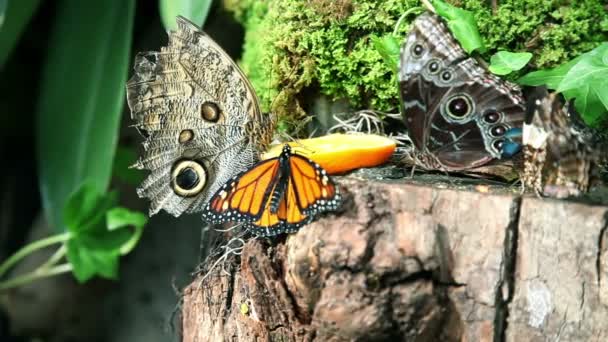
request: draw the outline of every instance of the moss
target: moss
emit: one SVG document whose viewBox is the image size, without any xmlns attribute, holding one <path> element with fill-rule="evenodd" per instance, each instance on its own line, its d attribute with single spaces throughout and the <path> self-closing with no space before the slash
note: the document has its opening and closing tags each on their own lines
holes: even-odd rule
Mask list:
<svg viewBox="0 0 608 342">
<path fill-rule="evenodd" d="M 482 0 L 462 1 L 462 7 L 476 13 L 480 30 L 492 53 L 499 49 L 508 49 L 514 51 L 531 51 L 535 56 L 533 63 L 538 68 L 547 68 L 563 63 L 582 53 L 592 49 L 608 38 L 608 26 L 602 23 L 608 21 L 608 15 L 601 0 L 565 1 L 546 1 L 522 0 L 500 1 L 500 5 L 495 14 L 485 5 L 488 1 Z"/>
<path fill-rule="evenodd" d="M 346 98 L 354 108 L 371 108 L 383 111 L 394 111 L 398 106 L 398 93 L 392 74 L 373 47 L 370 34 L 382 35 L 392 31 L 400 15 L 410 8 L 420 5 L 418 0 L 240 0 L 224 0 L 224 4 L 246 28 L 245 44 L 241 65 L 250 78 L 260 97 L 264 110 L 273 110 L 286 122 L 295 122 L 305 115 L 305 94 L 312 92 L 326 95 L 333 99 Z M 494 13 L 486 0 L 463 0 L 450 2 L 474 12 L 482 35 L 489 49 L 482 57 L 488 60 L 490 55 L 501 49 L 516 51 L 526 50 L 534 53 L 533 65 L 538 68 L 552 67 L 595 47 L 600 42 L 608 39 L 608 15 L 600 0 L 561 1 L 515 0 L 500 0 L 498 7 Z"/>
</svg>

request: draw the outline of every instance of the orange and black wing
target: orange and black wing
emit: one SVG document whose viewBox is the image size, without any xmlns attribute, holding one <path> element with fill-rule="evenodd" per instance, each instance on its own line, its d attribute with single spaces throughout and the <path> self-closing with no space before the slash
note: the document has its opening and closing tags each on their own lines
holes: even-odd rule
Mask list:
<svg viewBox="0 0 608 342">
<path fill-rule="evenodd" d="M 210 199 L 203 213 L 203 219 L 211 223 L 223 223 L 228 221 L 249 222 L 255 221 L 261 218 L 266 210 L 267 203 L 271 194 L 276 186 L 279 173 L 279 162 L 277 157 L 260 162 L 250 169 L 234 177 L 220 188 Z"/>
<path fill-rule="evenodd" d="M 203 215 L 204 219 L 212 223 L 221 223 L 229 221 L 245 223 L 245 227 L 253 231 L 256 235 L 267 236 L 275 235 L 285 232 L 294 232 L 302 226 L 311 222 L 315 215 L 321 212 L 335 210 L 339 206 L 340 198 L 337 188 L 324 169 L 310 160 L 296 154 L 292 154 L 287 144 L 279 157 L 270 159 L 259 163 L 250 169 L 234 178 L 222 187 L 210 200 Z"/>
<path fill-rule="evenodd" d="M 299 155 L 293 154 L 290 159 L 290 186 L 294 195 L 297 205 L 303 214 L 312 215 L 326 211 L 336 210 L 340 203 L 340 196 L 337 188 L 335 184 L 327 174 L 327 172 L 317 164 L 310 160 Z"/>
<path fill-rule="evenodd" d="M 282 233 L 289 233 L 294 232 L 304 225 L 310 223 L 314 216 L 303 213 L 300 209 L 297 203 L 297 199 L 295 191 L 291 178 L 288 178 L 287 186 L 279 203 L 277 211 L 273 213 L 271 209 L 271 201 L 268 199 L 262 215 L 257 221 L 247 223 L 245 226 L 257 235 L 264 236 L 276 235 Z"/>
<path fill-rule="evenodd" d="M 287 180 L 286 187 L 275 213 L 271 209 L 271 202 L 269 197 L 264 208 L 262 216 L 256 221 L 247 223 L 246 227 L 252 230 L 255 234 L 267 236 L 297 231 L 302 226 L 311 222 L 317 213 L 338 209 L 341 199 L 336 186 L 323 168 L 314 162 L 296 154 L 289 154 L 289 176 Z M 281 183 L 276 186 L 281 187 Z"/>
</svg>

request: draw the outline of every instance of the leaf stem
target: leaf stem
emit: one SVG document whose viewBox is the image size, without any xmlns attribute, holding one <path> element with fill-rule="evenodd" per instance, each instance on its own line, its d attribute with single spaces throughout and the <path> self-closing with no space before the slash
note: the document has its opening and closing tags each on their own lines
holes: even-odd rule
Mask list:
<svg viewBox="0 0 608 342">
<path fill-rule="evenodd" d="M 72 264 L 66 263 L 51 268 L 47 268 L 42 270 L 40 268 L 32 272 L 21 275 L 9 280 L 4 282 L 0 282 L 0 291 L 5 291 L 5 290 L 26 284 L 38 279 L 49 277 L 65 273 L 72 271 Z"/>
<path fill-rule="evenodd" d="M 430 11 L 434 13 L 436 13 L 434 6 L 433 6 L 429 0 L 421 0 L 422 4 Z"/>
<path fill-rule="evenodd" d="M 66 232 L 66 233 L 59 234 L 35 241 L 23 247 L 11 256 L 0 265 L 0 278 L 13 266 L 19 261 L 23 258 L 35 251 L 54 244 L 61 243 L 68 241 L 71 237 L 70 233 Z"/>
<path fill-rule="evenodd" d="M 136 227 L 131 238 L 121 246 L 120 251 L 120 255 L 125 255 L 131 252 L 137 244 L 142 235 L 143 231 L 143 228 L 140 228 Z"/>
<path fill-rule="evenodd" d="M 393 31 L 393 35 L 397 36 L 397 32 L 401 25 L 402 25 L 402 21 L 409 15 L 417 11 L 424 10 L 422 7 L 415 7 L 411 8 L 406 11 L 401 15 L 396 24 Z"/>
<path fill-rule="evenodd" d="M 41 270 L 49 268 L 54 266 L 66 255 L 67 249 L 67 247 L 64 243 L 46 262 L 39 267 L 38 266 L 37 270 Z"/>
</svg>

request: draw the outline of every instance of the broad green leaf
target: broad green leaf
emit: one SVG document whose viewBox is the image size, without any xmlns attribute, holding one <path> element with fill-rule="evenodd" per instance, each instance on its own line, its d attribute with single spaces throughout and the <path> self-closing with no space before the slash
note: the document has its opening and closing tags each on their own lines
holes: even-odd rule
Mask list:
<svg viewBox="0 0 608 342">
<path fill-rule="evenodd" d="M 147 222 L 148 219 L 146 215 L 140 212 L 132 211 L 126 208 L 118 207 L 108 210 L 106 217 L 108 230 L 112 231 L 131 226 L 135 227 L 131 239 L 122 246 L 120 250 L 122 255 L 129 253 L 136 245 L 143 232 L 143 228 Z"/>
<path fill-rule="evenodd" d="M 103 250 L 88 248 L 78 240 L 70 240 L 67 244 L 67 250 L 66 257 L 73 267 L 73 274 L 80 283 L 83 283 L 95 276 L 98 275 L 111 279 L 117 279 L 119 254 L 115 251 L 110 252 Z"/>
<path fill-rule="evenodd" d="M 583 119 L 588 125 L 595 126 L 606 117 L 608 106 L 608 43 L 604 43 L 593 50 L 580 56 L 565 64 L 550 70 L 542 70 L 530 73 L 518 80 L 520 84 L 535 86 L 546 84 L 548 88 L 561 92 L 567 100 L 574 99 L 575 107 Z"/>
<path fill-rule="evenodd" d="M 164 26 L 167 30 L 176 28 L 176 17 L 180 15 L 188 19 L 200 27 L 204 25 L 211 7 L 212 0 L 159 0 L 161 18 Z"/>
<path fill-rule="evenodd" d="M 431 2 L 437 13 L 439 15 L 445 19 L 450 30 L 466 52 L 470 53 L 476 50 L 483 52 L 486 50 L 483 40 L 480 35 L 474 15 L 470 12 L 459 8 L 439 0 L 432 0 Z"/>
<path fill-rule="evenodd" d="M 516 53 L 507 51 L 499 51 L 491 57 L 491 61 L 490 63 L 489 70 L 493 73 L 497 75 L 506 75 L 514 71 L 517 71 L 525 67 L 532 57 L 533 56 L 531 53 L 527 52 Z"/>
<path fill-rule="evenodd" d="M 117 203 L 117 192 L 111 192 L 104 194 L 100 193 L 95 186 L 90 183 L 86 183 L 81 186 L 67 200 L 64 210 L 64 218 L 63 223 L 67 230 L 75 235 L 83 233 L 89 234 L 105 230 L 105 222 L 104 218 L 107 211 Z"/>
<path fill-rule="evenodd" d="M 575 107 L 585 122 L 592 126 L 596 126 L 606 115 L 608 108 L 606 105 L 608 102 L 608 80 L 608 43 L 604 43 L 591 51 L 586 53 L 579 57 L 578 61 L 574 63 L 557 87 L 557 91 L 568 95 L 575 99 Z"/>
<path fill-rule="evenodd" d="M 56 230 L 63 231 L 61 214 L 69 195 L 87 181 L 100 192 L 104 192 L 108 187 L 111 176 L 120 118 L 124 102 L 124 92 L 129 62 L 135 0 L 114 0 L 87 2 L 76 0 L 64 0 L 59 3 L 49 44 L 51 48 L 44 68 L 38 112 L 37 124 L 39 172 L 43 206 L 47 217 Z"/>
<path fill-rule="evenodd" d="M 569 62 L 552 69 L 542 70 L 531 72 L 525 75 L 518 80 L 518 83 L 522 85 L 535 86 L 546 85 L 550 89 L 557 89 L 559 85 L 562 81 L 565 76 L 574 65 L 580 60 L 582 56 L 580 56 Z"/>
<path fill-rule="evenodd" d="M 587 124 L 591 126 L 596 126 L 602 119 L 606 113 L 606 109 L 605 105 L 600 97 L 608 95 L 605 90 L 598 89 L 589 85 L 585 85 L 580 88 L 569 90 L 564 92 L 564 97 L 569 100 L 574 99 L 575 108 Z"/>
<path fill-rule="evenodd" d="M 571 89 L 579 88 L 588 84 L 591 88 L 603 86 L 608 86 L 608 43 L 604 43 L 593 50 L 582 55 L 580 60 L 572 66 L 558 87 L 557 91 L 562 92 Z"/>
<path fill-rule="evenodd" d="M 113 164 L 113 176 L 126 183 L 132 185 L 136 186 L 140 184 L 144 179 L 144 175 L 142 171 L 130 167 L 137 161 L 137 154 L 131 149 L 126 147 L 118 146 L 116 151 L 115 158 Z"/>
<path fill-rule="evenodd" d="M 67 244 L 67 257 L 73 268 L 73 273 L 79 281 L 83 282 L 96 275 L 108 278 L 115 278 L 117 274 L 119 257 L 133 248 L 141 235 L 146 219 L 139 216 L 144 214 L 129 212 L 122 208 L 117 214 L 116 208 L 111 209 L 117 203 L 117 196 L 115 192 L 101 194 L 92 184 L 83 184 L 67 201 L 64 214 L 66 227 L 72 236 Z M 135 225 L 135 230 L 121 229 L 127 225 Z M 112 216 L 112 220 L 107 219 Z"/>
<path fill-rule="evenodd" d="M 398 69 L 399 65 L 400 47 L 399 38 L 392 34 L 388 34 L 381 37 L 373 36 L 370 37 L 375 49 L 376 49 L 381 56 L 386 65 L 388 66 L 391 71 L 396 72 Z"/>
<path fill-rule="evenodd" d="M 1 29 L 5 19 L 5 15 L 6 9 L 8 5 L 8 0 L 0 0 L 0 31 Z"/>
<path fill-rule="evenodd" d="M 11 0 L 10 2 L 7 0 L 0 0 L 0 69 L 1 69 L 16 45 L 23 31 L 29 22 L 39 5 L 40 0 Z"/>
</svg>

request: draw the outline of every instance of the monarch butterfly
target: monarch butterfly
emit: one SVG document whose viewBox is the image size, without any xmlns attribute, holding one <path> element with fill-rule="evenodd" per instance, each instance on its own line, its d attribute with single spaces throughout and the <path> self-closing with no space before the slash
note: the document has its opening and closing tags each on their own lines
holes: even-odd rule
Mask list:
<svg viewBox="0 0 608 342">
<path fill-rule="evenodd" d="M 203 213 L 203 218 L 210 223 L 223 223 L 228 221 L 245 223 L 245 227 L 252 230 L 256 235 L 265 236 L 276 235 L 285 232 L 293 232 L 302 226 L 311 222 L 318 213 L 337 209 L 341 199 L 337 188 L 324 169 L 312 161 L 292 152 L 290 146 L 286 144 L 278 157 L 262 161 L 246 171 L 234 177 L 220 188 L 210 199 Z"/>
</svg>

